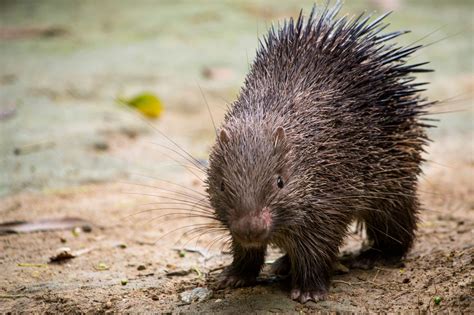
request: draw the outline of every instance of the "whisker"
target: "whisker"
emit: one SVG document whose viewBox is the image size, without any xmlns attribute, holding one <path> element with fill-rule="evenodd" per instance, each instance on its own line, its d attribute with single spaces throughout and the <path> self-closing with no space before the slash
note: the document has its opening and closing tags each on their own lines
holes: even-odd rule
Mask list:
<svg viewBox="0 0 474 315">
<path fill-rule="evenodd" d="M 138 207 L 151 206 L 163 206 L 176 205 L 193 206 L 193 204 L 192 203 L 172 202 L 157 202 L 155 203 L 150 203 L 138 205 Z M 207 213 L 214 214 L 214 210 L 204 205 L 199 205 L 195 208 L 191 207 L 192 208 L 187 208 L 188 210 L 197 211 L 202 211 Z"/>
<path fill-rule="evenodd" d="M 174 182 L 157 177 L 142 174 L 138 173 L 130 173 L 136 176 L 138 176 L 162 182 L 182 188 L 188 190 L 206 197 L 207 195 L 194 189 L 188 187 L 184 185 L 178 184 Z"/>
<path fill-rule="evenodd" d="M 154 217 L 148 220 L 147 222 L 150 223 L 156 220 L 161 218 L 165 218 L 171 216 L 178 216 L 173 219 L 170 220 L 173 220 L 187 218 L 200 218 L 213 219 L 213 218 L 209 216 L 209 217 L 202 215 L 190 213 L 176 212 L 172 213 L 169 213 L 163 214 L 159 216 Z"/>
<path fill-rule="evenodd" d="M 135 118 L 146 124 L 146 125 L 166 139 L 168 142 L 172 144 L 183 153 L 196 163 L 196 166 L 202 165 L 201 164 L 198 159 L 197 159 L 176 142 L 168 136 L 163 132 L 157 128 L 147 120 L 143 118 L 143 117 L 136 113 L 136 111 L 124 105 L 123 109 L 127 111 Z"/>
<path fill-rule="evenodd" d="M 165 237 L 180 230 L 188 228 L 196 228 L 203 227 L 201 228 L 209 227 L 209 223 L 195 223 L 193 224 L 180 227 L 179 227 L 170 231 L 166 233 L 160 237 L 158 239 L 155 243 L 155 244 L 162 240 Z"/>
<path fill-rule="evenodd" d="M 139 215 L 140 214 L 152 212 L 157 211 L 166 211 L 177 210 L 181 210 L 184 211 L 180 213 L 194 215 L 205 218 L 216 220 L 212 213 L 202 211 L 198 210 L 193 210 L 191 213 L 189 209 L 185 209 L 173 207 L 168 207 L 166 208 L 155 208 L 142 210 L 131 214 L 121 218 L 122 219 L 127 219 L 133 216 Z"/>
<path fill-rule="evenodd" d="M 160 195 L 147 193 L 131 192 L 123 192 L 124 194 L 137 195 L 153 197 L 166 199 L 170 200 L 183 202 L 183 203 L 191 205 L 195 205 L 195 204 L 204 206 L 206 205 L 198 203 L 204 201 L 204 199 L 201 199 L 201 200 L 197 202 L 193 202 L 193 201 L 176 198 Z"/>
<path fill-rule="evenodd" d="M 202 96 L 206 105 L 208 112 L 210 116 L 211 120 L 216 136 L 217 138 L 217 130 L 215 122 L 211 112 L 210 107 L 208 103 L 204 93 L 200 85 L 198 83 L 198 86 L 200 90 Z"/>
<path fill-rule="evenodd" d="M 227 234 L 223 234 L 223 235 L 217 237 L 213 239 L 207 247 L 206 245 L 206 250 L 209 251 L 211 251 L 212 247 L 213 246 L 217 243 L 222 241 L 222 240 L 226 238 L 230 238 L 231 236 Z"/>
<path fill-rule="evenodd" d="M 205 172 L 205 168 L 198 160 L 194 161 L 187 158 L 187 157 L 176 150 L 165 145 L 151 141 L 148 142 L 156 146 L 169 150 L 185 160 L 186 161 L 190 163 L 195 167 L 201 171 L 201 172 Z M 169 158 L 170 156 L 169 155 L 164 153 L 165 152 L 160 151 L 160 153 L 167 155 Z M 177 162 L 180 162 L 176 160 L 174 160 Z"/>
<path fill-rule="evenodd" d="M 190 198 L 190 199 L 199 200 L 200 198 L 196 196 L 184 193 L 185 192 L 176 191 L 169 189 L 164 188 L 152 185 L 139 183 L 135 183 L 124 181 L 118 181 L 118 182 L 126 184 L 131 185 L 146 187 L 155 189 L 169 192 L 183 196 Z"/>
<path fill-rule="evenodd" d="M 207 197 L 196 201 L 182 200 L 184 199 L 175 198 L 159 195 L 153 195 L 149 194 L 149 195 L 174 201 L 177 201 L 176 204 L 180 204 L 188 206 L 192 206 L 190 210 L 194 210 L 196 208 L 205 211 L 209 211 L 209 213 L 214 213 L 213 208 L 208 204 L 202 202 L 207 202 Z M 150 205 L 170 204 L 174 204 L 173 203 L 157 202 L 155 203 L 150 203 L 144 204 L 141 206 Z M 134 194 L 145 195 L 147 194 L 141 193 L 130 193 L 128 194 Z"/>
<path fill-rule="evenodd" d="M 202 236 L 207 234 L 209 235 L 213 233 L 222 233 L 226 231 L 224 231 L 218 228 L 214 228 L 216 229 L 208 229 L 200 231 L 199 233 L 191 238 L 183 244 L 183 248 L 193 240 L 196 239 L 196 241 L 195 243 L 197 247 L 199 240 L 199 238 Z"/>
<path fill-rule="evenodd" d="M 180 163 L 180 162 L 172 157 L 168 154 L 163 152 L 160 153 L 171 159 L 177 163 L 198 179 L 199 181 L 204 182 L 204 180 L 198 175 L 193 171 L 190 168 L 191 166 Z M 201 172 L 205 174 L 204 170 L 196 166 L 193 166 Z M 153 144 L 158 145 L 160 144 L 158 144 L 151 142 Z M 170 149 L 170 150 L 174 151 L 171 149 Z"/>
<path fill-rule="evenodd" d="M 197 227 L 189 231 L 186 231 L 175 244 L 175 245 L 180 242 L 184 239 L 190 237 L 192 237 L 182 245 L 185 246 L 190 241 L 195 238 L 205 234 L 225 232 L 218 225 L 216 226 L 209 226 Z"/>
</svg>

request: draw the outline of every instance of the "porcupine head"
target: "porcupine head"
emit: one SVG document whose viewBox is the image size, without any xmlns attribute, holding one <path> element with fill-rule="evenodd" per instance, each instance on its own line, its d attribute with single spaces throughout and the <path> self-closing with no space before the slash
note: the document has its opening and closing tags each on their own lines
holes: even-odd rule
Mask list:
<svg viewBox="0 0 474 315">
<path fill-rule="evenodd" d="M 219 132 L 218 141 L 210 158 L 210 165 L 208 183 L 211 202 L 218 218 L 229 230 L 233 239 L 243 247 L 265 247 L 271 239 L 276 227 L 277 211 L 282 211 L 277 205 L 285 203 L 284 199 L 288 198 L 286 181 L 291 170 L 287 162 L 290 152 L 284 128 L 276 124 L 263 123 L 249 118 L 249 122 L 236 121 L 234 126 L 231 122 Z"/>
</svg>

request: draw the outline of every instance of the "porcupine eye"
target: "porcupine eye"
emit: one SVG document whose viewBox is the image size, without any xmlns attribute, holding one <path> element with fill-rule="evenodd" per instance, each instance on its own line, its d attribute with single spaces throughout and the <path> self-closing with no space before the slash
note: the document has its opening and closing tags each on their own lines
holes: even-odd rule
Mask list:
<svg viewBox="0 0 474 315">
<path fill-rule="evenodd" d="M 278 176 L 277 181 L 277 185 L 281 190 L 284 186 L 284 183 L 281 177 L 282 176 Z"/>
</svg>

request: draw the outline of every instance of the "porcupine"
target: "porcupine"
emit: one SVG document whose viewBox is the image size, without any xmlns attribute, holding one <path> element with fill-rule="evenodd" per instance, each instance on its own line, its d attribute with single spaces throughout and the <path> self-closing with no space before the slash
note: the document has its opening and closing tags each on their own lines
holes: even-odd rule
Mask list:
<svg viewBox="0 0 474 315">
<path fill-rule="evenodd" d="M 423 45 L 398 46 L 390 41 L 408 31 L 384 33 L 386 14 L 374 19 L 364 13 L 354 18 L 337 17 L 342 5 L 338 3 L 332 8 L 314 6 L 308 18 L 304 18 L 302 12 L 296 20 L 290 19 L 277 29 L 272 27 L 260 45 L 253 63 L 237 99 L 226 114 L 211 151 L 206 184 L 210 202 L 216 217 L 230 232 L 233 261 L 221 275 L 220 286 L 236 287 L 254 284 L 264 262 L 267 245 L 276 245 L 286 253 L 273 264 L 274 273 L 290 276 L 291 282 L 291 298 L 304 303 L 309 300 L 317 301 L 324 298 L 329 288 L 331 269 L 352 220 L 363 222 L 371 247 L 360 254 L 356 263 L 369 266 L 381 261 L 400 261 L 414 242 L 419 204 L 417 197 L 417 177 L 421 173 L 422 153 L 428 141 L 425 129 L 429 126 L 422 117 L 432 103 L 420 96 L 421 86 L 427 83 L 415 83 L 414 73 L 431 71 L 422 67 L 428 63 L 408 64 L 407 59 Z"/>
</svg>

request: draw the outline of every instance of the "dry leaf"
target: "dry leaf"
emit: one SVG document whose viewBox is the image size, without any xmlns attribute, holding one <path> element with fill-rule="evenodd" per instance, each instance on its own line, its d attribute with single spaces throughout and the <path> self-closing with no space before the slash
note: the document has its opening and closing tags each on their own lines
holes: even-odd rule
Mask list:
<svg viewBox="0 0 474 315">
<path fill-rule="evenodd" d="M 43 219 L 32 221 L 16 221 L 10 222 L 0 223 L 0 235 L 14 233 L 28 233 L 40 231 L 56 230 L 69 229 L 76 227 L 80 227 L 90 229 L 92 224 L 82 219 L 78 218 L 67 218 L 61 218 Z"/>
</svg>

